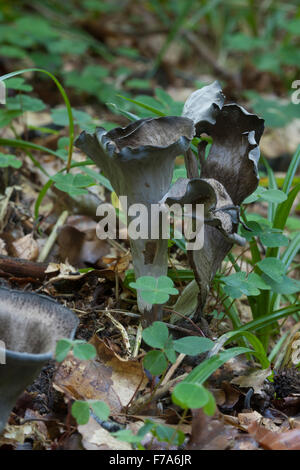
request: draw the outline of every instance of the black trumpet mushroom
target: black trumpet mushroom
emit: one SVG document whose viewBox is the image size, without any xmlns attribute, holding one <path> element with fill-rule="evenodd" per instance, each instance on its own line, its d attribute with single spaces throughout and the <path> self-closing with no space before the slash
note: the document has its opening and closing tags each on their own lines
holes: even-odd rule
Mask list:
<svg viewBox="0 0 300 470">
<path fill-rule="evenodd" d="M 192 120 L 185 117 L 159 117 L 139 120 L 130 124 L 124 128 L 116 128 L 108 132 L 101 128 L 92 133 L 83 131 L 75 142 L 76 146 L 86 153 L 101 169 L 110 182 L 118 197 L 126 196 L 128 208 L 138 203 L 146 208 L 147 215 L 143 221 L 148 227 L 148 235 L 144 238 L 135 239 L 129 234 L 134 269 L 136 278 L 143 276 L 159 277 L 167 274 L 168 261 L 167 256 L 168 240 L 159 236 L 151 237 L 150 230 L 154 223 L 151 213 L 151 206 L 159 203 L 170 187 L 172 179 L 175 158 L 187 150 L 195 132 L 194 124 Z M 138 295 L 138 304 L 140 312 L 144 315 L 144 323 L 148 324 L 153 321 L 153 308 Z M 128 221 L 132 220 L 129 212 Z"/>
<path fill-rule="evenodd" d="M 39 374 L 44 364 L 53 358 L 56 345 L 56 341 L 64 337 L 73 339 L 78 323 L 78 319 L 70 310 L 48 297 L 29 292 L 13 290 L 1 287 L 0 292 L 0 435 L 4 428 L 11 412 L 19 396 L 35 379 Z"/>
<path fill-rule="evenodd" d="M 212 137 L 212 144 L 207 156 L 205 157 L 206 143 L 204 139 L 198 146 L 200 165 L 200 172 L 196 155 L 190 151 L 186 156 L 187 173 L 190 179 L 185 182 L 186 191 L 178 190 L 178 203 L 182 198 L 186 201 L 188 195 L 191 202 L 195 201 L 195 194 L 203 194 L 203 188 L 204 182 L 210 186 L 214 193 L 210 198 L 211 204 L 206 214 L 203 249 L 188 252 L 189 259 L 199 288 L 198 313 L 201 313 L 205 304 L 210 284 L 225 257 L 232 247 L 234 242 L 243 245 L 243 240 L 237 233 L 239 222 L 239 210 L 242 203 L 257 187 L 259 182 L 258 167 L 258 162 L 260 155 L 259 142 L 264 130 L 264 120 L 255 115 L 248 112 L 237 104 L 224 104 L 224 98 L 218 81 L 195 92 L 186 101 L 183 112 L 183 116 L 193 119 L 196 127 L 196 136 Z M 177 191 L 173 188 L 173 196 Z M 197 186 L 202 188 L 197 192 Z"/>
</svg>

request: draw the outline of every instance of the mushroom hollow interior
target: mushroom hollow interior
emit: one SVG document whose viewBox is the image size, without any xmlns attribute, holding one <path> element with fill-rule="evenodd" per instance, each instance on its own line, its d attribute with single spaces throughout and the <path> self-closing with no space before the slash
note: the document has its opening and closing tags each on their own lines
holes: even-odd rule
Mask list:
<svg viewBox="0 0 300 470">
<path fill-rule="evenodd" d="M 6 350 L 20 353 L 37 354 L 54 353 L 57 340 L 63 337 L 72 337 L 78 324 L 78 320 L 74 314 L 68 309 L 49 298 L 37 294 L 0 288 L 0 340 L 4 342 Z"/>
</svg>

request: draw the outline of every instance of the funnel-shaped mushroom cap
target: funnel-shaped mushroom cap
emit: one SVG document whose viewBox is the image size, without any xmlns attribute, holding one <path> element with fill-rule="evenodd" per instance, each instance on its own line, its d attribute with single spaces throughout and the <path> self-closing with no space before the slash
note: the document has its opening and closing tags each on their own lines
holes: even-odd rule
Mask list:
<svg viewBox="0 0 300 470">
<path fill-rule="evenodd" d="M 64 337 L 73 339 L 78 323 L 78 319 L 72 312 L 55 301 L 45 296 L 33 293 L 0 288 L 0 407 L 0 434 L 3 429 L 11 411 L 18 397 L 27 386 L 32 383 L 45 363 L 53 357 L 57 340 Z"/>
<path fill-rule="evenodd" d="M 185 102 L 183 111 L 181 116 L 187 117 L 193 120 L 195 124 L 197 129 L 204 123 L 214 124 L 217 116 L 224 103 L 225 97 L 222 92 L 221 86 L 217 80 L 211 84 L 200 89 L 192 93 Z"/>
<path fill-rule="evenodd" d="M 190 119 L 182 117 L 163 117 L 143 119 L 130 124 L 124 128 L 116 128 L 108 132 L 101 128 L 97 129 L 95 133 L 83 131 L 75 142 L 76 146 L 82 150 L 99 166 L 111 183 L 118 196 L 128 196 L 128 204 L 139 203 L 154 203 L 160 200 L 169 188 L 172 178 L 174 162 L 175 158 L 186 151 L 195 132 L 193 123 Z"/>
<path fill-rule="evenodd" d="M 118 196 L 127 196 L 128 206 L 135 204 L 144 204 L 148 210 L 152 204 L 157 204 L 169 190 L 172 179 L 175 158 L 186 151 L 195 132 L 193 120 L 183 117 L 162 117 L 156 118 L 143 119 L 130 124 L 124 128 L 117 128 L 107 132 L 103 129 L 99 129 L 94 133 L 82 132 L 76 141 L 76 146 L 82 150 L 102 169 Z M 136 278 L 147 275 L 158 277 L 167 273 L 167 240 L 156 239 L 152 240 L 137 239 L 130 241 Z M 138 294 L 138 302 L 141 313 L 148 312 L 151 317 L 151 308 Z M 149 214 L 148 224 L 149 230 L 151 226 L 151 211 L 147 210 Z"/>
<path fill-rule="evenodd" d="M 201 178 L 211 185 L 215 191 L 217 198 L 216 210 L 210 212 L 210 220 L 206 221 L 204 236 L 204 245 L 202 249 L 188 253 L 190 262 L 194 272 L 200 290 L 199 301 L 200 309 L 204 306 L 211 282 L 222 261 L 230 250 L 233 243 L 243 243 L 242 239 L 236 234 L 239 221 L 239 204 L 256 189 L 259 179 L 257 167 L 260 154 L 259 147 L 259 142 L 264 129 L 264 120 L 253 114 L 248 113 L 245 109 L 235 104 L 223 105 L 224 97 L 218 82 L 214 83 L 195 92 L 189 97 L 184 106 L 183 116 L 193 119 L 195 123 L 197 137 L 204 133 L 211 135 L 213 142 L 208 157 L 201 162 Z M 193 184 L 195 190 L 200 183 L 196 178 Z M 187 195 L 193 194 L 188 190 Z M 200 195 L 203 191 L 202 185 Z"/>
<path fill-rule="evenodd" d="M 229 194 L 234 204 L 240 205 L 246 197 L 250 195 L 257 187 L 259 180 L 257 166 L 260 155 L 259 146 L 259 142 L 264 130 L 264 120 L 253 114 L 248 113 L 244 108 L 235 104 L 229 104 L 224 106 L 217 116 L 215 124 L 203 126 L 202 132 L 206 132 L 213 137 L 213 144 L 208 156 L 203 165 L 201 171 L 201 176 L 205 178 L 213 178 L 221 182 Z"/>
</svg>

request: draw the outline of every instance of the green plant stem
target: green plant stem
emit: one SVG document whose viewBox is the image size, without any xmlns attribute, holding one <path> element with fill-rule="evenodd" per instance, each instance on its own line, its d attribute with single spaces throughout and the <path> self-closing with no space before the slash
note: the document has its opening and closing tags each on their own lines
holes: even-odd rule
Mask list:
<svg viewBox="0 0 300 470">
<path fill-rule="evenodd" d="M 73 147 L 74 137 L 74 122 L 72 113 L 72 109 L 67 95 L 63 87 L 55 76 L 46 70 L 39 68 L 29 68 L 9 73 L 0 77 L 0 82 L 12 77 L 29 72 L 39 72 L 47 75 L 53 80 L 61 94 L 66 106 L 68 115 L 69 123 L 69 145 L 67 167 L 67 172 L 69 172 L 71 166 L 72 158 Z"/>
<path fill-rule="evenodd" d="M 68 211 L 64 211 L 60 216 L 57 221 L 49 237 L 40 254 L 38 258 L 38 262 L 44 262 L 46 259 L 54 244 L 58 234 L 58 228 L 62 226 L 65 222 L 68 216 Z"/>
</svg>

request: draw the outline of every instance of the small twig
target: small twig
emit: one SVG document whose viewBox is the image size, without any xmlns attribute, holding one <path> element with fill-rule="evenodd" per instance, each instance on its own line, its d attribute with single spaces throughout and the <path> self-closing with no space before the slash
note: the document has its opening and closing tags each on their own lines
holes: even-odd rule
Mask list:
<svg viewBox="0 0 300 470">
<path fill-rule="evenodd" d="M 168 328 L 182 332 L 193 336 L 197 336 L 199 335 L 195 332 L 191 330 L 181 327 L 177 325 L 175 325 L 168 323 L 165 322 L 165 324 Z M 203 335 L 204 337 L 204 334 Z"/>
<path fill-rule="evenodd" d="M 158 399 L 167 393 L 172 386 L 186 378 L 188 374 L 186 373 L 173 379 L 166 383 L 162 386 L 159 386 L 155 392 L 145 394 L 144 396 L 140 398 L 129 408 L 128 413 L 131 415 L 136 414 L 140 413 L 138 412 L 143 409 L 145 405 L 150 403 Z"/>
<path fill-rule="evenodd" d="M 139 324 L 137 331 L 136 337 L 133 354 L 132 355 L 133 358 L 136 358 L 138 354 L 139 349 L 141 344 L 142 339 L 142 335 L 143 329 L 141 324 Z"/>
<path fill-rule="evenodd" d="M 161 381 L 161 386 L 165 385 L 168 381 L 169 382 L 174 373 L 181 363 L 185 357 L 186 355 L 181 353 L 177 358 L 176 362 L 172 365 L 166 374 L 162 382 Z"/>
<path fill-rule="evenodd" d="M 14 190 L 14 187 L 7 187 L 5 191 L 5 195 L 2 201 L 1 200 L 0 219 L 0 231 L 1 233 L 4 229 L 5 224 L 4 220 L 6 216 L 9 202 Z"/>
<path fill-rule="evenodd" d="M 170 311 L 175 314 L 184 319 L 185 320 L 189 321 L 194 327 L 194 328 L 198 330 L 201 335 L 201 336 L 205 336 L 203 332 L 199 326 L 195 323 L 194 323 L 192 319 L 178 312 L 173 309 L 165 307 L 164 310 Z"/>
<path fill-rule="evenodd" d="M 118 309 L 109 309 L 110 312 L 114 312 L 117 313 L 134 318 L 141 318 L 141 314 L 136 314 L 132 312 L 127 311 Z M 107 310 L 103 309 L 99 309 L 95 308 L 97 309 L 92 309 L 91 308 L 89 312 L 86 313 L 90 313 L 90 311 L 95 311 L 93 312 L 102 313 L 106 313 Z"/>
<path fill-rule="evenodd" d="M 58 234 L 58 228 L 62 226 L 65 222 L 69 214 L 68 211 L 63 211 L 59 218 L 54 226 L 52 231 L 38 258 L 38 262 L 43 262 L 45 261 L 55 242 Z"/>
<path fill-rule="evenodd" d="M 2 255 L 0 255 L 0 271 L 4 272 L 10 275 L 18 277 L 27 277 L 36 278 L 42 280 L 48 275 L 45 272 L 47 267 L 47 263 L 39 263 L 25 260 L 11 257 Z"/>
<path fill-rule="evenodd" d="M 128 336 L 127 332 L 122 324 L 117 321 L 109 312 L 110 311 L 104 311 L 105 315 L 107 316 L 120 332 L 123 339 L 123 341 L 125 345 L 125 347 L 129 355 L 131 355 L 131 347 Z"/>
</svg>

